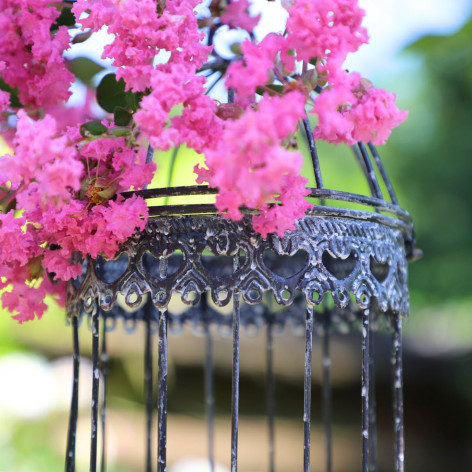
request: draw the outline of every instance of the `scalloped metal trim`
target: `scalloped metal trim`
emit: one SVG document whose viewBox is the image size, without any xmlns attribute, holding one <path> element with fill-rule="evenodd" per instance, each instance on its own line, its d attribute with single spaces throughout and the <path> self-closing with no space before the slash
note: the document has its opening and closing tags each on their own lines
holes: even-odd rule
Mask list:
<svg viewBox="0 0 472 472">
<path fill-rule="evenodd" d="M 375 299 L 380 311 L 397 313 L 406 317 L 409 311 L 409 297 L 407 285 L 407 263 L 404 238 L 401 230 L 370 221 L 359 221 L 335 217 L 307 216 L 296 222 L 296 230 L 287 232 L 283 239 L 274 234 L 265 239 L 253 230 L 250 217 L 234 222 L 217 215 L 195 215 L 151 218 L 143 232 L 138 233 L 124 244 L 116 259 L 126 253 L 129 262 L 120 268 L 112 268 L 118 275 L 116 280 L 110 283 L 104 282 L 103 269 L 98 272 L 95 261 L 89 260 L 82 282 L 68 284 L 68 315 L 78 315 L 83 310 L 93 312 L 99 307 L 105 311 L 113 310 L 119 293 L 124 297 L 124 304 L 130 309 L 135 309 L 142 304 L 144 294 L 149 293 L 155 306 L 161 309 L 166 308 L 173 293 L 178 293 L 186 305 L 196 305 L 204 292 L 210 292 L 213 301 L 218 307 L 228 304 L 235 290 L 240 292 L 244 301 L 249 304 L 260 304 L 264 292 L 271 292 L 279 305 L 291 305 L 297 293 L 303 293 L 309 305 L 318 305 L 328 291 L 339 309 L 346 308 L 352 295 L 360 308 L 368 308 Z M 266 265 L 265 251 L 271 251 L 279 256 L 293 256 L 300 251 L 306 252 L 306 262 L 303 268 L 294 274 L 281 276 Z M 238 253 L 241 260 L 238 270 L 212 272 L 202 262 L 203 253 L 214 255 L 217 261 L 219 256 L 233 257 Z M 169 261 L 172 254 L 179 254 L 180 263 L 164 276 L 159 267 L 160 261 Z M 372 271 L 375 266 L 383 268 L 382 277 Z"/>
</svg>

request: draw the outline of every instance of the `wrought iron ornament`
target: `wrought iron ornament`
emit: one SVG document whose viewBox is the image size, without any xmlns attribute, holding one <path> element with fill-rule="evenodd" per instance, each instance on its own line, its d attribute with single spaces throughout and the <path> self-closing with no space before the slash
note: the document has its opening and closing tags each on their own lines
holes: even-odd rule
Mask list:
<svg viewBox="0 0 472 472">
<path fill-rule="evenodd" d="M 190 323 L 206 336 L 205 376 L 210 470 L 214 470 L 214 392 L 211 324 L 216 324 L 222 329 L 232 329 L 233 341 L 231 471 L 237 471 L 239 389 L 240 325 L 247 330 L 266 326 L 268 427 L 269 433 L 269 470 L 276 470 L 274 441 L 275 391 L 272 354 L 273 330 L 283 328 L 287 323 L 305 326 L 305 370 L 303 471 L 310 471 L 311 377 L 313 333 L 317 332 L 322 338 L 323 403 L 326 445 L 326 471 L 332 471 L 331 395 L 330 378 L 330 333 L 335 329 L 362 327 L 362 471 L 376 470 L 376 424 L 371 329 L 380 323 L 389 326 L 393 334 L 395 436 L 397 453 L 395 471 L 402 472 L 404 465 L 401 336 L 401 319 L 408 315 L 407 260 L 413 243 L 413 230 L 409 216 L 394 203 L 390 204 L 372 197 L 364 197 L 313 188 L 316 196 L 371 204 L 377 211 L 350 210 L 321 206 L 297 222 L 295 231 L 288 231 L 283 238 L 271 234 L 266 240 L 252 229 L 250 215 L 237 223 L 215 214 L 191 215 L 193 207 L 185 206 L 187 215 L 164 216 L 150 219 L 146 228 L 125 244 L 114 261 L 92 260 L 85 261 L 83 277 L 68 284 L 68 311 L 72 321 L 74 340 L 74 386 L 71 410 L 66 471 L 75 471 L 75 435 L 77 421 L 78 347 L 78 321 L 85 315 L 91 320 L 94 373 L 92 399 L 91 471 L 97 471 L 97 431 L 99 419 L 99 320 L 103 319 L 101 369 L 106 372 L 106 334 L 120 318 L 130 332 L 138 322 L 144 322 L 146 327 L 144 358 L 147 429 L 146 471 L 152 471 L 153 377 L 152 343 L 154 326 L 158 326 L 158 472 L 166 471 L 167 405 L 167 329 L 178 332 L 185 323 Z M 181 314 L 172 313 L 168 304 L 176 293 L 189 308 Z M 102 395 L 101 426 L 105 434 L 106 417 L 106 395 Z M 100 470 L 106 470 L 106 449 L 103 435 Z M 314 310 L 329 294 L 334 306 Z M 223 314 L 219 308 L 232 303 L 232 315 Z M 395 214 L 391 217 L 379 212 L 379 208 Z M 185 189 L 169 189 L 175 193 L 189 191 Z"/>
<path fill-rule="evenodd" d="M 225 306 L 232 300 L 233 292 L 238 291 L 247 304 L 261 304 L 265 292 L 271 292 L 278 304 L 286 306 L 292 304 L 298 292 L 303 293 L 308 305 L 318 305 L 328 291 L 339 309 L 348 307 L 351 294 L 360 308 L 367 309 L 375 297 L 381 312 L 391 311 L 406 316 L 409 309 L 407 282 L 407 263 L 403 232 L 399 229 L 374 222 L 310 215 L 298 221 L 296 230 L 287 232 L 283 239 L 273 234 L 266 240 L 252 230 L 249 216 L 237 223 L 215 215 L 200 215 L 152 218 L 145 230 L 127 243 L 117 257 L 118 262 L 88 261 L 84 279 L 78 284 L 69 284 L 69 313 L 78 316 L 82 310 L 93 312 L 100 308 L 106 312 L 114 309 L 119 293 L 124 296 L 124 306 L 133 311 L 142 304 L 144 295 L 148 293 L 156 307 L 166 309 L 173 293 L 178 293 L 186 305 L 198 305 L 204 293 L 209 292 L 215 306 Z M 284 261 L 285 271 L 293 266 L 288 259 L 296 255 L 300 260 L 300 252 L 305 259 L 305 265 L 293 275 L 280 275 L 274 267 L 277 256 L 288 256 Z M 211 269 L 203 260 L 208 253 L 214 256 L 227 256 L 223 261 L 211 257 Z M 163 275 L 160 263 L 168 259 L 168 270 Z"/>
</svg>

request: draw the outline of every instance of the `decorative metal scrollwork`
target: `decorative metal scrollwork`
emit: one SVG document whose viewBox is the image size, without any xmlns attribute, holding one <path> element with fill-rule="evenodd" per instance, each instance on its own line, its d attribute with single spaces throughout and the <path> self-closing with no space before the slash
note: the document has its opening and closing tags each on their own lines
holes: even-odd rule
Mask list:
<svg viewBox="0 0 472 472">
<path fill-rule="evenodd" d="M 216 215 L 199 215 L 152 218 L 143 232 L 138 234 L 124 245 L 114 261 L 87 260 L 84 276 L 69 285 L 69 313 L 77 316 L 81 310 L 92 312 L 99 307 L 106 312 L 112 310 L 121 294 L 120 306 L 128 311 L 136 310 L 142 303 L 147 293 L 157 308 L 167 308 L 173 293 L 179 294 L 183 304 L 196 306 L 205 292 L 209 292 L 214 305 L 221 308 L 229 303 L 235 290 L 240 292 L 245 303 L 252 306 L 261 303 L 265 294 L 272 294 L 278 305 L 290 306 L 299 294 L 303 294 L 308 305 L 318 305 L 329 291 L 338 309 L 345 309 L 353 299 L 362 310 L 368 308 L 374 298 L 380 311 L 397 313 L 403 316 L 408 315 L 407 261 L 402 230 L 370 221 L 355 221 L 341 218 L 310 215 L 298 221 L 296 230 L 287 232 L 283 238 L 271 234 L 266 241 L 251 228 L 250 216 L 236 223 Z M 236 254 L 240 263 L 236 269 L 233 264 Z"/>
</svg>

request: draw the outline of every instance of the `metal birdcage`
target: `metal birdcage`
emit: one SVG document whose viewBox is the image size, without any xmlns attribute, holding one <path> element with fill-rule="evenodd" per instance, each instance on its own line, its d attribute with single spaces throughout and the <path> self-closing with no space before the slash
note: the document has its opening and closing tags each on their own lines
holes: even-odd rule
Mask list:
<svg viewBox="0 0 472 472">
<path fill-rule="evenodd" d="M 205 393 L 209 470 L 214 470 L 214 405 L 215 401 L 213 353 L 214 327 L 232 332 L 231 456 L 228 461 L 233 472 L 238 469 L 238 436 L 240 353 L 240 331 L 255 329 L 265 329 L 269 452 L 269 471 L 276 471 L 274 436 L 276 408 L 274 401 L 273 333 L 289 325 L 302 327 L 305 337 L 304 390 L 303 419 L 304 441 L 300 448 L 305 472 L 310 471 L 310 433 L 312 421 L 312 354 L 314 334 L 321 346 L 324 432 L 326 448 L 325 471 L 332 471 L 332 404 L 330 380 L 330 338 L 338 330 L 361 330 L 361 407 L 359 435 L 362 442 L 362 472 L 376 470 L 376 422 L 374 398 L 372 331 L 378 328 L 390 331 L 392 338 L 393 369 L 392 380 L 396 462 L 391 468 L 398 472 L 404 471 L 403 385 L 402 372 L 402 321 L 408 314 L 407 262 L 414 256 L 414 231 L 410 215 L 401 208 L 375 147 L 360 143 L 352 148 L 354 157 L 359 163 L 371 192 L 368 196 L 324 188 L 315 142 L 307 132 L 316 184 L 309 195 L 319 203 L 283 237 L 271 235 L 264 239 L 252 229 L 250 211 L 241 222 L 233 222 L 217 214 L 213 204 L 168 205 L 149 208 L 151 216 L 145 229 L 125 243 L 114 261 L 85 260 L 83 276 L 68 285 L 68 314 L 72 326 L 74 355 L 73 386 L 65 471 L 74 472 L 78 411 L 79 361 L 79 325 L 83 319 L 88 320 L 92 330 L 92 426 L 90 456 L 90 471 L 106 470 L 106 417 L 108 357 L 107 337 L 120 319 L 129 331 L 139 323 L 145 326 L 144 362 L 146 430 L 146 472 L 157 469 L 152 463 L 153 449 L 158 449 L 157 471 L 166 471 L 168 342 L 167 335 L 189 325 L 205 337 Z M 189 186 L 133 192 L 146 198 L 216 194 L 216 190 L 205 186 Z M 158 374 L 154 376 L 152 345 L 156 335 L 158 339 Z M 175 314 L 168 305 L 177 295 L 187 308 Z M 152 433 L 157 408 L 158 446 L 153 444 Z M 232 306 L 231 314 L 221 312 L 224 306 Z M 97 433 L 101 427 L 103 432 L 100 444 Z M 157 405 L 152 401 L 157 388 Z M 103 391 L 99 397 L 99 382 Z"/>
</svg>

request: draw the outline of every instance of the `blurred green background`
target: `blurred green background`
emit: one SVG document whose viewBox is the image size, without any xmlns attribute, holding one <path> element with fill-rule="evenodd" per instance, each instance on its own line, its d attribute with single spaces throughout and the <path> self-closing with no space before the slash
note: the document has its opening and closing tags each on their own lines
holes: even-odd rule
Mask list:
<svg viewBox="0 0 472 472">
<path fill-rule="evenodd" d="M 408 121 L 392 134 L 388 145 L 379 149 L 403 207 L 410 211 L 416 223 L 418 245 L 424 252 L 424 258 L 410 266 L 411 316 L 405 327 L 405 393 L 406 465 L 410 472 L 472 471 L 472 238 L 472 21 L 468 21 L 459 31 L 447 36 L 424 36 L 401 52 L 402 69 L 378 76 L 375 85 L 396 91 L 400 107 L 411 111 Z M 62 469 L 71 383 L 71 333 L 59 308 L 53 306 L 42 321 L 19 326 L 4 312 L 0 318 L 0 472 L 48 472 Z M 144 430 L 141 360 L 144 332 L 127 335 L 119 328 L 109 338 L 111 352 L 109 462 L 111 471 L 143 471 Z M 170 340 L 169 460 L 174 471 L 199 470 L 196 464 L 187 470 L 174 464 L 180 459 L 205 456 L 206 444 L 203 429 L 203 340 L 186 333 Z M 335 457 L 333 470 L 345 472 L 360 470 L 360 353 L 357 335 L 334 339 L 333 364 Z M 276 453 L 280 471 L 299 470 L 302 456 L 303 339 L 287 333 L 276 339 L 277 421 Z M 267 445 L 264 413 L 264 334 L 242 340 L 240 467 L 241 471 L 267 471 Z M 393 470 L 388 337 L 379 333 L 375 340 L 378 363 L 379 471 Z M 229 462 L 230 341 L 219 337 L 216 345 L 217 425 L 217 459 L 227 467 Z M 327 187 L 366 192 L 356 181 L 357 170 L 349 151 L 340 147 L 320 146 L 320 154 Z M 323 444 L 320 425 L 319 351 L 315 345 L 312 470 L 322 470 Z M 84 380 L 79 427 L 78 470 L 87 470 L 89 424 L 87 396 L 90 385 Z M 156 156 L 162 170 L 159 185 L 169 184 L 166 171 L 173 161 L 176 180 L 196 163 L 184 149 L 172 161 L 170 152 Z M 82 352 L 90 353 L 89 340 L 83 327 Z M 84 373 L 91 367 L 84 359 Z"/>
</svg>

